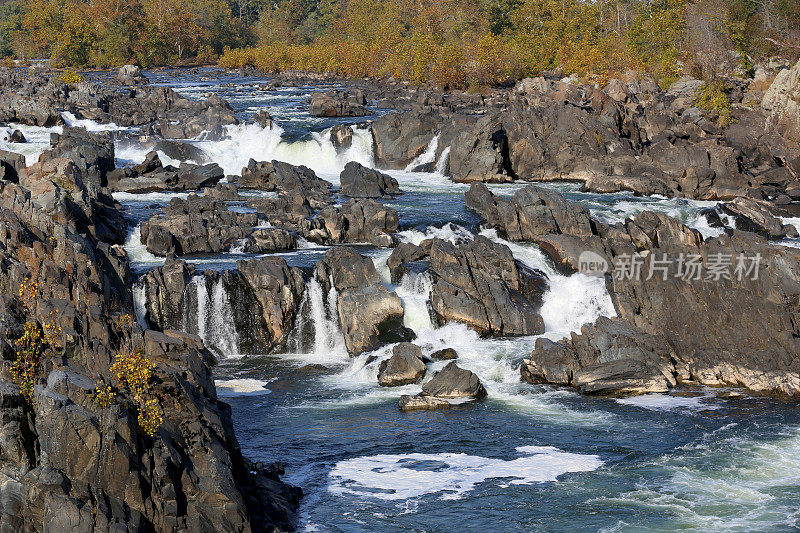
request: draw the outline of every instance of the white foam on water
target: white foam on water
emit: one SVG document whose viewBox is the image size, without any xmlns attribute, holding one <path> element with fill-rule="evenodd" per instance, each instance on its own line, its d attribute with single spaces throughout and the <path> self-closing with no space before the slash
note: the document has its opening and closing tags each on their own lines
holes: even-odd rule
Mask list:
<svg viewBox="0 0 800 533">
<path fill-rule="evenodd" d="M 413 244 L 418 245 L 424 240 L 434 238 L 438 238 L 456 244 L 473 240 L 474 236 L 469 230 L 455 223 L 449 222 L 438 228 L 430 225 L 424 232 L 412 229 L 402 231 L 397 234 L 401 241 Z"/>
<path fill-rule="evenodd" d="M 333 365 L 341 365 L 351 360 L 350 359 L 339 323 L 338 310 L 338 293 L 331 281 L 331 288 L 326 296 L 322 286 L 316 279 L 312 278 L 308 281 L 295 325 L 288 343 L 292 352 L 283 357 L 300 360 L 305 363 L 315 363 Z"/>
<path fill-rule="evenodd" d="M 435 162 L 436 158 L 436 152 L 437 152 L 440 135 L 436 134 L 427 144 L 425 150 L 408 164 L 405 170 L 409 172 L 422 165 L 426 165 Z"/>
<path fill-rule="evenodd" d="M 756 531 L 797 530 L 800 525 L 800 509 L 797 505 L 797 487 L 800 483 L 800 428 L 794 428 L 775 439 L 755 439 L 739 436 L 737 424 L 733 423 L 707 435 L 699 441 L 680 448 L 645 467 L 650 473 L 637 489 L 614 497 L 597 498 L 587 503 L 604 509 L 613 508 L 631 509 L 646 516 L 658 515 L 664 518 L 664 530 L 745 532 Z M 616 526 L 605 531 L 620 531 L 640 528 L 640 524 L 622 521 Z M 667 475 L 651 478 L 654 470 L 663 470 Z"/>
<path fill-rule="evenodd" d="M 219 164 L 227 174 L 239 174 L 251 158 L 260 161 L 278 160 L 295 165 L 304 165 L 312 169 L 320 176 L 335 184 L 339 184 L 339 175 L 347 162 L 356 161 L 368 167 L 373 167 L 372 144 L 372 134 L 366 129 L 354 129 L 352 145 L 345 150 L 337 151 L 330 141 L 330 130 L 312 134 L 311 139 L 292 142 L 287 142 L 281 138 L 282 128 L 276 125 L 271 128 L 263 128 L 255 123 L 226 126 L 226 137 L 217 141 L 206 141 L 196 140 L 191 143 L 202 149 L 209 159 Z"/>
<path fill-rule="evenodd" d="M 510 248 L 514 257 L 529 267 L 543 272 L 548 278 L 549 287 L 543 296 L 543 302 L 540 313 L 544 321 L 546 334 L 552 338 L 560 338 L 579 331 L 582 326 L 593 322 L 602 316 L 613 317 L 617 314 L 603 278 L 577 273 L 567 276 L 556 271 L 552 263 L 537 245 L 513 243 L 499 238 L 495 230 L 484 230 L 481 234 Z"/>
<path fill-rule="evenodd" d="M 206 347 L 213 350 L 225 358 L 237 358 L 241 356 L 238 349 L 239 337 L 236 326 L 231 305 L 221 277 L 217 279 L 209 289 L 207 277 L 201 274 L 193 277 L 191 282 L 186 288 L 186 292 L 194 290 L 197 304 L 196 313 L 194 317 L 189 316 L 187 306 L 184 318 L 184 330 L 199 335 Z"/>
<path fill-rule="evenodd" d="M 129 128 L 119 126 L 114 123 L 108 123 L 102 124 L 90 119 L 78 119 L 72 112 L 62 112 L 61 115 L 66 125 L 70 127 L 82 128 L 90 132 L 122 131 L 129 129 Z"/>
<path fill-rule="evenodd" d="M 338 462 L 330 472 L 328 489 L 331 493 L 341 496 L 350 495 L 387 500 L 402 500 L 437 494 L 442 499 L 459 499 L 478 485 L 492 479 L 503 479 L 515 485 L 555 482 L 561 475 L 571 472 L 588 472 L 599 468 L 604 464 L 597 456 L 564 452 L 553 447 L 539 446 L 525 446 L 515 449 L 522 457 L 507 460 L 456 453 L 437 453 L 431 454 L 415 453 L 403 455 L 379 455 L 354 458 Z"/>
<path fill-rule="evenodd" d="M 61 134 L 64 128 L 60 126 L 46 128 L 12 123 L 7 126 L 0 126 L 0 150 L 4 150 L 25 156 L 26 165 L 31 165 L 37 162 L 41 153 L 50 148 L 50 133 L 56 133 Z M 20 130 L 26 138 L 26 143 L 12 143 L 1 140 L 10 136 L 14 130 Z"/>
<path fill-rule="evenodd" d="M 215 380 L 218 397 L 222 398 L 240 396 L 253 396 L 271 394 L 270 390 L 266 388 L 268 381 L 249 378 L 238 378 L 240 379 Z"/>
<path fill-rule="evenodd" d="M 186 199 L 190 193 L 184 192 L 161 192 L 139 193 L 115 192 L 112 195 L 114 199 L 120 202 L 136 202 L 159 203 L 169 203 L 172 199 L 177 198 Z"/>
<path fill-rule="evenodd" d="M 123 246 L 131 263 L 140 265 L 155 266 L 160 266 L 165 263 L 166 259 L 161 257 L 156 256 L 147 250 L 146 245 L 141 242 L 141 226 L 138 225 L 131 230 Z"/>
<path fill-rule="evenodd" d="M 615 399 L 616 403 L 638 407 L 650 410 L 659 411 L 687 410 L 694 411 L 718 409 L 720 407 L 703 401 L 704 396 L 694 396 L 692 397 L 661 394 L 646 394 L 644 395 Z"/>
<path fill-rule="evenodd" d="M 451 148 L 450 146 L 446 146 L 443 150 L 437 163 L 435 169 L 437 173 L 441 175 L 445 175 L 449 161 L 449 156 Z"/>
<path fill-rule="evenodd" d="M 149 329 L 146 319 L 146 294 L 145 285 L 141 279 L 134 285 L 132 293 L 133 295 L 134 310 L 137 322 L 143 331 Z"/>
<path fill-rule="evenodd" d="M 780 217 L 781 222 L 785 225 L 789 225 L 794 226 L 800 233 L 800 217 Z"/>
</svg>

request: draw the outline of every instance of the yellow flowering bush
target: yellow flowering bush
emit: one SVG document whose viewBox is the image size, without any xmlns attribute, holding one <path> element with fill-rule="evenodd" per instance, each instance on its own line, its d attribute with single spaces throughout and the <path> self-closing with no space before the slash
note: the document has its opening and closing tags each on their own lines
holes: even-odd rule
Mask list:
<svg viewBox="0 0 800 533">
<path fill-rule="evenodd" d="M 138 422 L 141 430 L 149 436 L 153 436 L 163 421 L 163 411 L 152 389 L 152 375 L 155 364 L 142 354 L 134 353 L 123 353 L 116 356 L 115 362 L 110 369 L 116 378 L 119 389 L 126 391 L 130 396 L 138 411 Z M 104 409 L 113 402 L 115 396 L 109 396 L 112 392 L 111 388 L 99 383 L 95 393 L 95 401 Z M 102 402 L 107 403 L 104 408 Z"/>
<path fill-rule="evenodd" d="M 29 404 L 35 407 L 34 396 L 34 388 L 39 379 L 46 355 L 58 347 L 61 339 L 62 329 L 56 322 L 57 313 L 52 310 L 41 325 L 35 319 L 40 283 L 27 278 L 19 286 L 18 297 L 25 309 L 28 319 L 23 328 L 23 334 L 13 342 L 16 357 L 10 367 L 12 378 Z"/>
<path fill-rule="evenodd" d="M 71 69 L 65 69 L 61 74 L 58 79 L 58 80 L 63 82 L 70 86 L 74 86 L 79 84 L 83 82 L 83 76 Z"/>
</svg>

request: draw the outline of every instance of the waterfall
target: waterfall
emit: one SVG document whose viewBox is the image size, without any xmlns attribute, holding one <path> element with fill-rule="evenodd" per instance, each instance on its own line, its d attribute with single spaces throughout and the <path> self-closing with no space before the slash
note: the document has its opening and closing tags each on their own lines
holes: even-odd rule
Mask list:
<svg viewBox="0 0 800 533">
<path fill-rule="evenodd" d="M 428 300 L 433 286 L 433 280 L 429 271 L 419 273 L 411 272 L 404 274 L 396 288 L 396 292 L 403 302 L 404 312 L 404 325 L 410 328 L 418 335 L 427 331 L 433 331 L 435 327 L 431 320 L 428 304 Z"/>
<path fill-rule="evenodd" d="M 445 176 L 448 170 L 449 156 L 451 147 L 448 146 L 443 149 L 439 159 L 436 164 L 436 172 L 441 175 Z"/>
<path fill-rule="evenodd" d="M 318 359 L 327 362 L 340 362 L 349 358 L 339 323 L 337 308 L 338 300 L 338 294 L 332 283 L 330 290 L 326 296 L 320 283 L 315 279 L 311 279 L 308 283 L 301 305 L 296 325 L 289 341 L 289 347 L 294 352 L 312 355 L 314 359 Z"/>
<path fill-rule="evenodd" d="M 146 330 L 149 329 L 146 319 L 146 294 L 145 285 L 143 280 L 139 280 L 133 287 L 133 301 L 135 317 L 142 330 Z"/>
<path fill-rule="evenodd" d="M 405 171 L 409 172 L 422 165 L 434 163 L 436 159 L 436 152 L 438 148 L 439 134 L 436 134 L 429 142 L 424 151 L 410 162 L 405 169 Z"/>
<path fill-rule="evenodd" d="M 204 275 L 196 275 L 187 287 L 187 301 L 191 300 L 192 292 L 196 301 L 196 313 L 191 317 L 190 305 L 185 306 L 184 319 L 184 331 L 197 334 L 203 341 L 206 346 L 224 357 L 237 357 L 239 340 L 231 305 L 221 277 L 216 280 L 209 291 L 208 280 Z"/>
</svg>

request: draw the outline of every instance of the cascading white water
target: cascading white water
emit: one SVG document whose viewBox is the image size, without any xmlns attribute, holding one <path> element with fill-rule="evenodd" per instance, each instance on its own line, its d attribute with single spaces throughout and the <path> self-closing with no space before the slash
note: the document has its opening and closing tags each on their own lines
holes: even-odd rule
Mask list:
<svg viewBox="0 0 800 533">
<path fill-rule="evenodd" d="M 186 291 L 193 291 L 196 299 L 196 315 L 192 317 L 187 313 L 184 317 L 184 329 L 197 334 L 208 348 L 214 350 L 224 357 L 238 357 L 238 335 L 231 305 L 226 292 L 221 278 L 215 281 L 209 294 L 208 281 L 204 275 L 197 275 L 192 280 Z"/>
<path fill-rule="evenodd" d="M 301 305 L 297 323 L 289 343 L 290 348 L 297 353 L 302 353 L 306 359 L 326 363 L 340 363 L 348 360 L 348 354 L 340 327 L 337 309 L 338 299 L 338 294 L 332 283 L 330 291 L 325 296 L 322 285 L 314 278 L 308 281 Z"/>
<path fill-rule="evenodd" d="M 430 272 L 426 271 L 421 273 L 405 273 L 395 291 L 403 301 L 404 309 L 404 325 L 419 335 L 423 332 L 429 332 L 435 329 L 428 308 L 428 299 L 433 286 L 433 280 Z"/>
<path fill-rule="evenodd" d="M 447 145 L 443 150 L 438 161 L 437 161 L 435 170 L 438 174 L 442 175 L 446 175 L 451 147 Z"/>
<path fill-rule="evenodd" d="M 438 146 L 440 135 L 436 134 L 428 143 L 424 151 L 410 162 L 407 166 L 405 170 L 409 172 L 420 166 L 429 164 L 434 162 L 436 158 L 436 153 Z"/>
<path fill-rule="evenodd" d="M 135 316 L 138 323 L 143 330 L 149 329 L 145 318 L 146 314 L 146 292 L 143 280 L 139 280 L 134 286 L 132 291 Z"/>
</svg>

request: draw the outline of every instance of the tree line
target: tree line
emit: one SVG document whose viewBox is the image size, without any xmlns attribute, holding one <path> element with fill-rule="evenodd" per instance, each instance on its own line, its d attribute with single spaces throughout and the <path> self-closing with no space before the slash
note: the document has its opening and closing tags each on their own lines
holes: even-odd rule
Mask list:
<svg viewBox="0 0 800 533">
<path fill-rule="evenodd" d="M 461 88 L 494 85 L 551 70 L 601 78 L 630 69 L 647 70 L 665 85 L 685 73 L 710 80 L 730 72 L 749 73 L 757 60 L 772 55 L 797 56 L 800 52 L 800 0 L 32 0 L 11 0 L 0 4 L 0 54 L 20 58 L 49 57 L 57 64 L 76 66 L 112 66 L 134 61 L 145 66 L 217 62 L 231 68 L 250 67 L 269 72 L 293 69 L 335 73 L 347 77 L 381 76 Z"/>
</svg>

